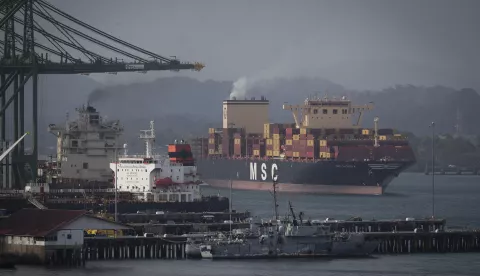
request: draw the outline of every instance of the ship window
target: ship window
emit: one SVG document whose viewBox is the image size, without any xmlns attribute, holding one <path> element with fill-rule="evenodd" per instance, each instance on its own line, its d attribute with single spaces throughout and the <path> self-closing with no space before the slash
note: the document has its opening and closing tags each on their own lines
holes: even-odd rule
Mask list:
<svg viewBox="0 0 480 276">
<path fill-rule="evenodd" d="M 333 114 L 338 114 L 338 110 L 337 109 L 333 109 Z"/>
<path fill-rule="evenodd" d="M 328 110 L 327 109 L 323 109 L 323 114 L 327 114 L 328 112 Z"/>
<path fill-rule="evenodd" d="M 318 113 L 318 110 L 316 109 L 314 109 L 313 113 L 316 114 Z"/>
<path fill-rule="evenodd" d="M 83 163 L 83 169 L 88 169 L 88 163 Z"/>
</svg>

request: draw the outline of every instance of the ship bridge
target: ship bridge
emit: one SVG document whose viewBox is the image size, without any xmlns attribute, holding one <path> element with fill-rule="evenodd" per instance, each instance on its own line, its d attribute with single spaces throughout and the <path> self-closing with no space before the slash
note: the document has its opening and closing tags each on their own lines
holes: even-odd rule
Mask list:
<svg viewBox="0 0 480 276">
<path fill-rule="evenodd" d="M 369 103 L 364 105 L 354 105 L 345 96 L 338 99 L 334 97 L 332 98 L 325 97 L 321 98 L 314 96 L 306 99 L 303 105 L 296 105 L 284 104 L 282 109 L 291 111 L 297 128 L 357 128 L 361 127 L 361 120 L 364 112 L 374 109 L 373 103 Z M 353 118 L 358 114 L 357 119 Z"/>
</svg>

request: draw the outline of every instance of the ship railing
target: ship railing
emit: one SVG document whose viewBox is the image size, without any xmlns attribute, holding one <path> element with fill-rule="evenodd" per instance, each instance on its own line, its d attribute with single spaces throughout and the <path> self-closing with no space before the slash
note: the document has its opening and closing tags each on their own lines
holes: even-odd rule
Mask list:
<svg viewBox="0 0 480 276">
<path fill-rule="evenodd" d="M 298 158 L 290 157 L 282 158 L 274 158 L 276 162 L 291 162 L 293 159 L 297 162 L 314 163 L 318 162 L 327 161 L 337 160 L 339 159 L 331 158 Z M 238 157 L 240 156 L 232 157 L 234 156 L 228 157 L 223 157 L 209 156 L 204 159 L 215 160 L 220 160 L 229 159 L 234 160 L 257 161 L 268 161 L 272 160 L 272 157 Z M 352 158 L 352 159 L 339 160 L 343 162 L 360 162 L 358 161 L 364 162 L 368 161 L 368 162 L 372 161 L 377 162 L 410 162 L 412 159 L 404 158 L 395 158 L 387 160 L 383 158 L 377 160 L 375 159 L 356 159 Z"/>
<path fill-rule="evenodd" d="M 28 200 L 29 202 L 33 204 L 33 205 L 39 209 L 47 209 L 47 207 L 42 204 L 37 200 L 34 197 L 30 196 L 29 195 Z"/>
<path fill-rule="evenodd" d="M 0 189 L 0 194 L 22 194 L 26 191 L 23 190 L 20 190 L 6 189 Z"/>
<path fill-rule="evenodd" d="M 127 155 L 120 154 L 119 153 L 118 158 L 147 158 L 146 155 L 136 154 L 131 155 L 127 154 Z M 153 155 L 149 158 L 156 159 L 168 159 L 168 156 L 164 155 L 160 155 L 156 154 L 158 155 Z"/>
<path fill-rule="evenodd" d="M 49 193 L 53 194 L 72 193 L 80 193 L 84 195 L 87 193 L 112 193 L 116 190 L 113 188 L 109 188 L 107 189 L 50 189 Z"/>
</svg>

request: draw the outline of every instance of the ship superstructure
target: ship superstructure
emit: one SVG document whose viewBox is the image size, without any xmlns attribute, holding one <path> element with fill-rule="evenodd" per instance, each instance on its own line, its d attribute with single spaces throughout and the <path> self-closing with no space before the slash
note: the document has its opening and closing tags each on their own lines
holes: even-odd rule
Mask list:
<svg viewBox="0 0 480 276">
<path fill-rule="evenodd" d="M 112 178 L 112 173 L 108 164 L 114 157 L 117 150 L 121 149 L 119 139 L 123 132 L 123 128 L 117 120 L 108 121 L 101 117 L 99 113 L 94 107 L 88 105 L 76 109 L 77 117 L 74 121 L 69 120 L 68 115 L 64 125 L 57 125 L 53 124 L 49 125 L 48 130 L 57 137 L 57 167 L 59 171 L 57 182 L 64 183 L 71 183 L 75 182 L 82 183 L 94 181 L 101 182 L 111 182 Z"/>
<path fill-rule="evenodd" d="M 313 96 L 306 99 L 303 105 L 296 105 L 284 104 L 282 109 L 291 111 L 297 128 L 324 129 L 331 128 L 335 129 L 346 128 L 360 128 L 363 112 L 368 111 L 373 109 L 373 103 L 369 103 L 364 105 L 353 105 L 351 101 L 344 96 L 339 99 L 335 98 Z M 354 114 L 358 114 L 357 120 L 353 124 Z"/>
<path fill-rule="evenodd" d="M 154 149 L 155 129 L 152 121 L 150 130 L 142 131 L 140 138 L 145 141 L 146 153 L 142 155 L 127 155 L 127 144 L 122 145 L 123 151 L 115 143 L 122 130 L 118 122 L 102 120 L 97 111 L 91 105 L 77 110 L 80 117 L 75 121 L 66 123 L 65 127 L 50 125 L 50 131 L 57 136 L 59 161 L 51 160 L 39 166 L 39 180 L 35 183 L 28 183 L 23 190 L 0 190 L 0 208 L 10 213 L 25 208 L 39 208 L 81 210 L 90 210 L 94 212 L 122 213 L 153 212 L 160 210 L 167 212 L 222 212 L 229 209 L 229 199 L 221 196 L 201 196 L 198 178 L 190 146 L 181 140 L 168 146 L 168 156 L 155 156 Z M 115 169 L 118 170 L 118 191 L 114 189 Z M 87 163 L 87 168 L 83 170 L 83 163 Z M 72 171 L 75 167 L 79 171 Z M 54 180 L 62 181 L 60 184 Z"/>
<path fill-rule="evenodd" d="M 392 179 L 415 162 L 415 157 L 407 138 L 391 129 L 379 129 L 379 118 L 374 119 L 374 128 L 365 128 L 360 125 L 363 113 L 373 109 L 373 103 L 362 105 L 355 105 L 345 97 L 333 98 L 312 96 L 299 105 L 284 104 L 282 109 L 292 111 L 295 123 L 270 123 L 264 113 L 268 113 L 268 101 L 264 96 L 259 100 L 226 100 L 223 104 L 223 129 L 209 128 L 208 140 L 201 138 L 194 141 L 198 169 L 206 183 L 215 186 L 228 188 L 232 179 L 234 189 L 268 190 L 270 181 L 279 181 L 279 190 L 293 192 L 309 192 L 339 194 L 382 194 Z M 251 114 L 261 114 L 257 118 Z M 264 127 L 259 131 L 259 125 Z"/>
<path fill-rule="evenodd" d="M 201 182 L 197 173 L 197 169 L 194 163 L 192 152 L 189 144 L 182 140 L 177 140 L 172 144 L 168 145 L 168 156 L 155 155 L 153 150 L 155 138 L 154 122 L 150 121 L 150 130 L 143 130 L 139 138 L 145 141 L 145 155 L 129 155 L 125 154 L 119 157 L 117 161 L 110 164 L 110 168 L 115 172 L 115 179 L 116 187 L 119 192 L 126 192 L 134 194 L 138 199 L 143 201 L 164 202 L 189 202 L 201 200 L 200 187 Z"/>
</svg>

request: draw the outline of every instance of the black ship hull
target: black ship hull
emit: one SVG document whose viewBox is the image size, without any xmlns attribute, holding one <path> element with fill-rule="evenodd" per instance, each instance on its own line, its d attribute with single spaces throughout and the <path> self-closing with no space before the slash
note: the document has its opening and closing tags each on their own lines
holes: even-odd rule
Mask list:
<svg viewBox="0 0 480 276">
<path fill-rule="evenodd" d="M 198 159 L 196 163 L 203 180 L 212 187 L 229 188 L 231 184 L 233 189 L 258 190 L 271 190 L 273 180 L 278 182 L 278 191 L 283 192 L 315 193 L 322 194 L 353 194 L 380 195 L 384 193 L 391 181 L 415 162 L 398 162 L 394 161 L 384 162 L 350 162 L 328 161 L 307 162 L 282 160 L 265 160 L 227 159 Z"/>
<path fill-rule="evenodd" d="M 148 211 L 191 212 L 224 212 L 229 210 L 229 198 L 210 197 L 201 201 L 191 202 L 131 202 L 121 201 L 117 203 L 117 209 L 119 214 L 128 213 L 135 213 L 138 211 L 144 212 Z M 41 203 L 49 209 L 85 210 L 96 212 L 102 212 L 115 213 L 115 206 L 114 202 L 111 202 L 104 204 L 76 201 L 77 202 L 64 202 L 60 203 L 56 202 L 50 202 L 46 201 Z M 37 208 L 27 200 L 20 197 L 0 198 L 0 209 L 5 209 L 7 213 L 12 213 L 24 208 Z"/>
</svg>

